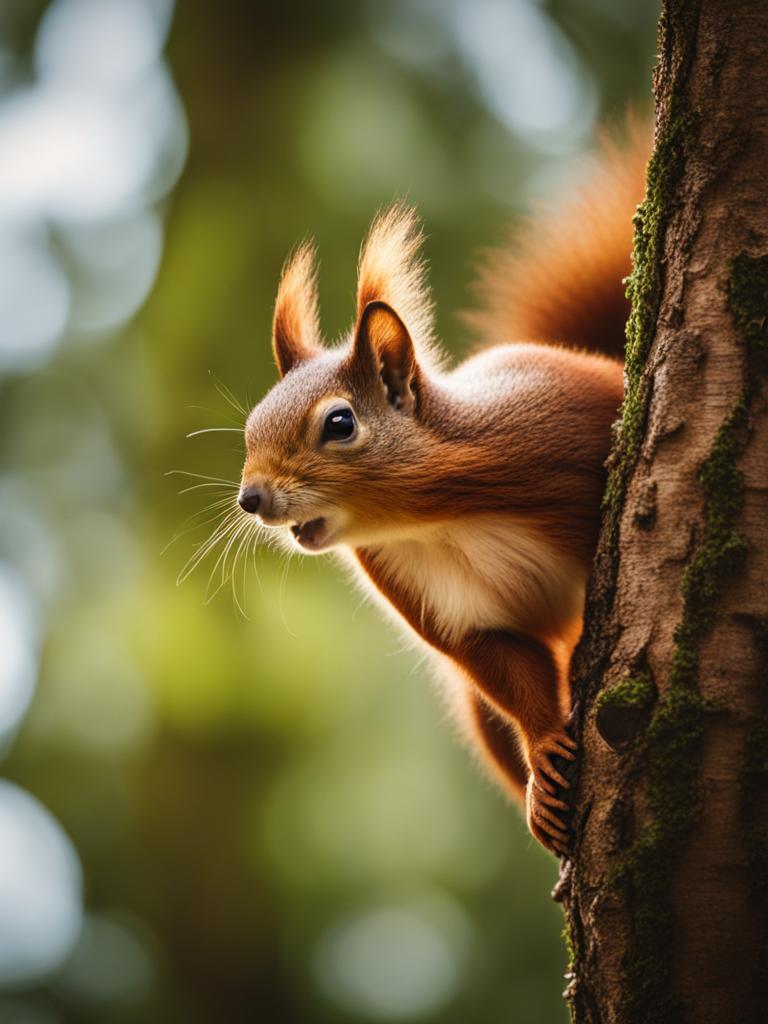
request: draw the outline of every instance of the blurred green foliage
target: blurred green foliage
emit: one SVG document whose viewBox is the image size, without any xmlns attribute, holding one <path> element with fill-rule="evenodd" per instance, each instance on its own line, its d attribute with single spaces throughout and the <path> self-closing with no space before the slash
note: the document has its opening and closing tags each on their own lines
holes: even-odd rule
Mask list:
<svg viewBox="0 0 768 1024">
<path fill-rule="evenodd" d="M 161 209 L 166 225 L 164 258 L 153 294 L 137 320 L 106 338 L 69 335 L 44 368 L 2 382 L 0 420 L 7 504 L 3 517 L 2 553 L 46 599 L 46 633 L 36 697 L 3 766 L 4 774 L 47 805 L 72 839 L 82 862 L 92 930 L 57 975 L 0 996 L 0 1018 L 21 1021 L 255 1021 L 272 1024 L 397 1020 L 447 1024 L 565 1021 L 560 911 L 547 897 L 557 869 L 456 741 L 421 658 L 358 595 L 332 560 L 291 561 L 260 551 L 243 579 L 247 619 L 235 609 L 228 586 L 206 604 L 208 562 L 177 589 L 174 579 L 205 530 L 182 535 L 161 555 L 182 521 L 205 506 L 205 489 L 178 496 L 186 477 L 164 475 L 174 469 L 237 480 L 242 450 L 236 433 L 184 437 L 195 428 L 238 425 L 239 418 L 214 385 L 222 380 L 243 404 L 253 403 L 275 379 L 268 345 L 271 304 L 281 263 L 292 245 L 311 232 L 321 253 L 321 298 L 325 330 L 336 337 L 351 320 L 356 252 L 374 209 L 406 192 L 425 215 L 440 333 L 456 352 L 466 344 L 452 314 L 467 303 L 472 260 L 534 196 L 564 187 L 580 147 L 549 151 L 514 133 L 491 112 L 446 28 L 454 3 L 295 2 L 287 5 L 186 0 L 177 7 L 167 54 L 189 121 L 190 150 L 184 175 Z M 646 103 L 653 53 L 655 11 L 639 1 L 553 0 L 542 8 L 569 41 L 596 93 L 599 119 L 618 117 L 629 100 Z M 30 5 L 12 40 L 19 55 L 31 46 L 39 5 Z"/>
</svg>

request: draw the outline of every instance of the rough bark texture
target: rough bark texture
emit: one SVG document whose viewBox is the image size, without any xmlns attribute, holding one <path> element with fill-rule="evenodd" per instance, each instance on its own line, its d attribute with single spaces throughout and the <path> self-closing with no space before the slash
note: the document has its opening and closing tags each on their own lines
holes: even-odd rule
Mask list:
<svg viewBox="0 0 768 1024">
<path fill-rule="evenodd" d="M 768 369 L 768 3 L 761 0 L 669 0 L 662 5 L 659 65 L 655 73 L 656 135 L 646 199 L 636 218 L 635 268 L 629 285 L 633 308 L 628 327 L 626 400 L 611 466 L 604 522 L 584 634 L 573 668 L 583 752 L 575 806 L 576 847 L 570 880 L 563 885 L 573 972 L 568 991 L 574 1022 L 596 1024 L 747 1024 L 768 1019 L 768 426 L 765 382 Z"/>
</svg>

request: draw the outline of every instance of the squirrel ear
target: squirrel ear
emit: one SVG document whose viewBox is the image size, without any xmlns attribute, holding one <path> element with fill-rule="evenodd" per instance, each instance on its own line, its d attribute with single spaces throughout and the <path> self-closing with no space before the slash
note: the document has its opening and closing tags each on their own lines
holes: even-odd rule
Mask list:
<svg viewBox="0 0 768 1024">
<path fill-rule="evenodd" d="M 322 349 L 320 335 L 315 266 L 315 252 L 312 243 L 304 241 L 287 261 L 280 280 L 273 318 L 273 352 L 281 377 L 299 363 L 319 353 Z"/>
<path fill-rule="evenodd" d="M 354 357 L 371 363 L 379 374 L 385 386 L 388 400 L 394 408 L 409 413 L 415 412 L 418 375 L 418 366 L 411 337 L 402 321 L 392 308 L 383 302 L 371 301 L 364 307 L 357 330 L 354 345 Z"/>
</svg>

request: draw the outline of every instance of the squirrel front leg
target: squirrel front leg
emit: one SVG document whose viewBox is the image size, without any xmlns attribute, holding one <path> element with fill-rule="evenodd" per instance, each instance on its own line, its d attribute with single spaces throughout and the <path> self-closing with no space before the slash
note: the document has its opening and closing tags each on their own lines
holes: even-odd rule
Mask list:
<svg viewBox="0 0 768 1024">
<path fill-rule="evenodd" d="M 559 696 L 561 681 L 557 659 L 548 645 L 532 637 L 495 630 L 473 632 L 465 637 L 450 655 L 470 677 L 484 697 L 503 718 L 511 719 L 519 730 L 530 771 L 526 800 L 528 824 L 532 832 L 541 843 L 558 853 L 566 853 L 569 844 L 568 827 L 561 814 L 568 805 L 556 797 L 556 785 L 569 789 L 569 783 L 552 764 L 553 754 L 572 761 L 576 744 L 565 731 Z"/>
</svg>

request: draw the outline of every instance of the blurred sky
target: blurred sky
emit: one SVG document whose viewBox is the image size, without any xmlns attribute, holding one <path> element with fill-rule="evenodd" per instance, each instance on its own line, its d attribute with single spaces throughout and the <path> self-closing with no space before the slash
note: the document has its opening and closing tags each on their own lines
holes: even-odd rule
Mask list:
<svg viewBox="0 0 768 1024">
<path fill-rule="evenodd" d="M 217 549 L 176 587 L 233 493 L 240 469 L 242 412 L 274 382 L 268 326 L 280 264 L 296 241 L 312 233 L 320 246 L 322 319 L 330 337 L 350 324 L 357 248 L 375 209 L 402 193 L 416 202 L 425 218 L 440 332 L 455 353 L 468 344 L 453 314 L 468 303 L 472 261 L 534 203 L 575 186 L 598 124 L 619 120 L 628 103 L 648 106 L 657 12 L 642 0 L 370 0 L 263 5 L 234 0 L 4 0 L 0 14 L 0 782 L 0 1020 L 18 1024 L 259 1021 L 269 1024 L 388 1021 L 450 1024 L 565 1021 L 560 911 L 547 898 L 557 870 L 455 739 L 419 655 L 354 592 L 331 559 L 284 560 L 269 552 L 250 551 L 231 586 Z"/>
</svg>

